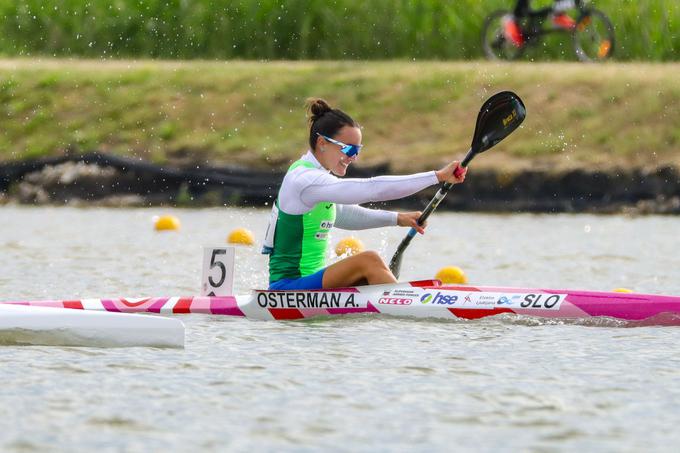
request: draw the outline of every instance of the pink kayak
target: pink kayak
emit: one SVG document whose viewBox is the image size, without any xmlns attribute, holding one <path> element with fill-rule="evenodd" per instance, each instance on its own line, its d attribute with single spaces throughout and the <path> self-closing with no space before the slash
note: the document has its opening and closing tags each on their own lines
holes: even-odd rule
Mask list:
<svg viewBox="0 0 680 453">
<path fill-rule="evenodd" d="M 203 296 L 191 297 L 168 297 L 26 301 L 9 301 L 3 303 L 127 313 L 148 312 L 169 315 L 191 313 L 234 316 L 266 320 L 287 320 L 361 313 L 383 314 L 402 317 L 452 319 L 456 318 L 475 319 L 502 314 L 512 314 L 541 318 L 580 319 L 602 317 L 631 322 L 632 325 L 680 325 L 680 297 L 673 296 L 612 292 L 442 285 L 438 281 L 428 280 L 388 285 L 379 285 L 327 290 L 305 291 L 278 291 L 256 290 L 250 295 L 214 297 Z"/>
</svg>

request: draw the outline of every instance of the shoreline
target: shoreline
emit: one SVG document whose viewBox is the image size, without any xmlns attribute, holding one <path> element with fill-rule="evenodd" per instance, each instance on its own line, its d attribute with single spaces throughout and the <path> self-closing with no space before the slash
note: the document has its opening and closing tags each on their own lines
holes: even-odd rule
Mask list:
<svg viewBox="0 0 680 453">
<path fill-rule="evenodd" d="M 81 154 L 71 154 L 58 157 L 0 163 L 0 204 L 130 207 L 169 205 L 179 207 L 231 206 L 268 208 L 275 197 L 284 173 L 280 171 L 266 171 L 241 167 L 219 167 L 199 166 L 175 167 L 97 152 Z M 680 173 L 676 167 L 662 166 L 655 169 L 614 169 L 610 171 L 577 169 L 559 172 L 538 170 L 524 170 L 512 173 L 487 169 L 471 170 L 472 177 L 449 194 L 440 205 L 440 210 L 491 212 L 573 213 L 680 214 Z M 423 209 L 436 190 L 435 186 L 412 196 L 391 202 L 373 203 L 374 207 Z M 367 177 L 393 173 L 387 164 L 369 167 L 350 167 L 347 177 Z"/>
</svg>

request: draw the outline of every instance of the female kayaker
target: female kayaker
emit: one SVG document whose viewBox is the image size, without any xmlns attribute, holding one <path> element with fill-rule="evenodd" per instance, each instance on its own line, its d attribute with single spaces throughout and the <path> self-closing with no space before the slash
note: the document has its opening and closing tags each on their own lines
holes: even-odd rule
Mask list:
<svg viewBox="0 0 680 453">
<path fill-rule="evenodd" d="M 309 144 L 310 150 L 290 166 L 283 180 L 273 209 L 262 253 L 269 253 L 270 289 L 313 289 L 345 287 L 366 284 L 395 283 L 396 279 L 376 251 L 367 251 L 348 257 L 326 267 L 326 258 L 329 242 L 329 232 L 334 226 L 342 229 L 355 230 L 391 226 L 414 227 L 420 234 L 424 233 L 424 226 L 416 224 L 421 212 L 394 212 L 360 207 L 360 203 L 383 201 L 403 198 L 430 186 L 446 181 L 456 184 L 465 181 L 465 170 L 457 178 L 454 174 L 459 162 L 454 161 L 439 170 L 400 176 L 383 176 L 371 178 L 337 178 L 344 176 L 349 165 L 357 159 L 362 146 L 362 134 L 359 125 L 348 115 L 341 110 L 332 108 L 323 99 L 313 99 L 308 102 L 310 117 Z"/>
</svg>

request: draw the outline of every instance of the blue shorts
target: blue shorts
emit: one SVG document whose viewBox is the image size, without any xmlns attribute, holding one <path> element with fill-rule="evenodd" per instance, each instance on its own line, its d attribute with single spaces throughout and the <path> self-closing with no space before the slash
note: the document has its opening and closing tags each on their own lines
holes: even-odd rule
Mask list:
<svg viewBox="0 0 680 453">
<path fill-rule="evenodd" d="M 315 273 L 304 277 L 289 279 L 282 279 L 269 284 L 269 290 L 298 290 L 323 289 L 322 279 L 326 268 L 325 268 Z"/>
</svg>

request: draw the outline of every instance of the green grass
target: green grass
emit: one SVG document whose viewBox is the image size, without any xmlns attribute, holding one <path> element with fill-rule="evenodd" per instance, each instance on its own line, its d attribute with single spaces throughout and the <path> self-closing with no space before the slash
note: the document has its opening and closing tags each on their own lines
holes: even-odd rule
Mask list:
<svg viewBox="0 0 680 453">
<path fill-rule="evenodd" d="M 89 58 L 231 59 L 393 59 L 468 59 L 481 57 L 480 37 L 483 20 L 492 11 L 511 7 L 515 0 L 335 0 L 331 2 L 300 0 L 240 0 L 219 2 L 214 0 L 87 0 L 0 0 L 0 56 L 75 56 Z M 680 55 L 680 3 L 676 0 L 594 0 L 593 4 L 607 13 L 615 25 L 618 44 L 615 57 L 624 60 L 677 60 Z M 547 40 L 548 46 L 528 53 L 527 59 L 573 59 L 568 36 L 561 35 Z M 553 0 L 533 0 L 532 5 L 537 8 L 551 4 Z"/>
<path fill-rule="evenodd" d="M 639 63 L 588 65 L 576 63 L 517 64 L 417 62 L 242 62 L 76 61 L 23 59 L 0 61 L 0 161 L 58 154 L 69 148 L 84 150 L 102 149 L 158 162 L 181 163 L 240 164 L 263 168 L 282 168 L 306 149 L 308 129 L 304 108 L 305 98 L 320 95 L 352 115 L 363 126 L 365 149 L 360 164 L 391 163 L 397 170 L 428 169 L 467 150 L 480 104 L 496 90 L 511 89 L 521 95 L 527 105 L 528 117 L 521 129 L 476 162 L 474 167 L 501 166 L 508 170 L 541 166 L 546 168 L 626 166 L 655 166 L 667 163 L 680 164 L 680 77 L 680 65 Z"/>
</svg>

